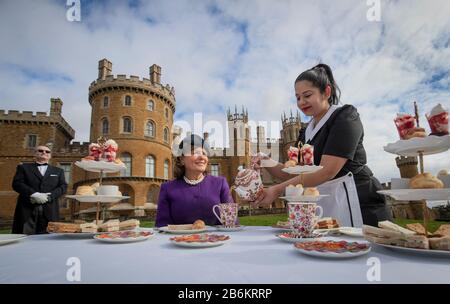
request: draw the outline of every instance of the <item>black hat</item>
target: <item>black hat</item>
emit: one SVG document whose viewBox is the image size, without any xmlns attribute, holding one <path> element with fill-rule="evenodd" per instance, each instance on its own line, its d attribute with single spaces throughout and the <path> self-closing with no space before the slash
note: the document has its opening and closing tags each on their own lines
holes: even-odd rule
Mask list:
<svg viewBox="0 0 450 304">
<path fill-rule="evenodd" d="M 206 153 L 209 154 L 209 150 L 210 148 L 208 143 L 200 136 L 195 134 L 191 134 L 190 136 L 186 136 L 180 143 L 178 148 L 181 153 L 181 155 L 190 155 L 194 149 L 200 147 L 206 150 Z"/>
</svg>

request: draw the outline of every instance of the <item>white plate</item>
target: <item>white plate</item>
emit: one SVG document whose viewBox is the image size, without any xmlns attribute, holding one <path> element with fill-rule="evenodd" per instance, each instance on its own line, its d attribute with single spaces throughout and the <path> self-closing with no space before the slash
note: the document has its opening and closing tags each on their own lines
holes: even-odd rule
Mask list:
<svg viewBox="0 0 450 304">
<path fill-rule="evenodd" d="M 363 235 L 362 228 L 348 227 L 340 227 L 342 228 L 338 228 L 338 231 L 343 234 L 348 236 L 357 237 L 363 237 Z"/>
<path fill-rule="evenodd" d="M 341 228 L 337 227 L 339 228 L 331 228 L 315 229 L 314 231 L 315 233 L 324 234 L 340 234 L 339 229 Z"/>
<path fill-rule="evenodd" d="M 172 243 L 178 246 L 185 247 L 196 248 L 200 248 L 215 247 L 220 246 L 224 244 L 230 240 L 211 242 L 177 242 L 173 240 L 171 240 Z"/>
<path fill-rule="evenodd" d="M 70 238 L 78 238 L 82 239 L 85 238 L 89 238 L 89 239 L 95 236 L 99 232 L 93 233 L 61 233 L 49 232 L 49 234 L 53 234 L 58 236 L 62 236 Z"/>
<path fill-rule="evenodd" d="M 28 236 L 24 234 L 0 234 L 0 245 L 4 245 L 22 240 L 26 238 Z"/>
<path fill-rule="evenodd" d="M 158 231 L 163 232 L 174 234 L 193 234 L 197 233 L 206 232 L 211 229 L 208 229 L 208 227 L 206 227 L 202 229 L 181 230 L 169 230 L 167 226 L 163 226 L 165 227 L 160 227 L 159 226 Z M 215 228 L 213 229 L 214 231 L 215 229 Z"/>
<path fill-rule="evenodd" d="M 440 257 L 445 257 L 450 258 L 450 251 L 441 250 L 421 249 L 410 248 L 397 246 L 389 245 L 374 243 L 375 244 L 395 251 L 399 251 L 401 252 L 418 254 L 433 257 L 431 256 Z"/>
<path fill-rule="evenodd" d="M 119 238 L 111 239 L 103 238 L 99 238 L 98 235 L 100 234 L 98 234 L 93 238 L 95 239 L 102 242 L 109 243 L 128 243 L 144 241 L 153 237 L 154 235 L 153 233 L 146 236 L 133 237 Z"/>
<path fill-rule="evenodd" d="M 287 242 L 292 243 L 297 243 L 313 241 L 317 241 L 322 240 L 320 236 L 315 237 L 311 238 L 299 238 L 283 236 L 283 233 L 275 235 L 280 239 Z"/>
<path fill-rule="evenodd" d="M 101 161 L 86 160 L 82 160 L 80 161 L 76 161 L 75 164 L 76 165 L 81 168 L 87 171 L 92 172 L 99 172 L 103 171 L 105 173 L 113 173 L 118 172 L 122 170 L 125 170 L 126 168 L 124 164 L 117 164 L 113 162 Z"/>
<path fill-rule="evenodd" d="M 446 136 L 428 136 L 424 138 L 414 138 L 407 140 L 399 140 L 394 143 L 390 143 L 386 146 L 384 148 L 385 151 L 391 153 L 403 156 L 418 156 L 420 150 L 424 155 L 428 155 L 433 154 L 444 152 L 450 149 L 450 136 L 448 135 Z"/>
<path fill-rule="evenodd" d="M 240 231 L 244 229 L 244 226 L 240 225 L 235 227 L 224 227 L 220 225 L 214 227 L 219 231 L 223 231 L 230 232 Z"/>
<path fill-rule="evenodd" d="M 290 202 L 316 202 L 320 200 L 324 197 L 330 196 L 328 195 L 310 196 L 306 196 L 303 195 L 299 196 L 283 196 L 279 198 L 286 200 Z"/>
<path fill-rule="evenodd" d="M 272 228 L 277 230 L 289 232 L 292 230 L 290 227 L 283 227 L 274 225 L 270 227 L 272 227 Z"/>
<path fill-rule="evenodd" d="M 450 200 L 450 188 L 445 188 L 443 189 L 403 189 L 383 190 L 377 191 L 378 193 L 390 196 L 396 200 L 416 201 L 417 200 Z"/>
<path fill-rule="evenodd" d="M 310 173 L 311 173 L 315 172 L 323 168 L 323 166 L 309 165 L 311 166 L 297 166 L 285 168 L 282 169 L 282 171 L 290 174 Z"/>
<path fill-rule="evenodd" d="M 294 246 L 294 250 L 295 249 L 303 254 L 317 257 L 326 258 L 340 259 L 341 258 L 351 258 L 361 256 L 366 254 L 370 252 L 370 246 L 366 251 L 350 252 L 337 253 L 333 252 L 322 252 L 313 250 L 309 251 L 308 250 L 300 249 Z"/>
<path fill-rule="evenodd" d="M 129 196 L 119 196 L 99 195 L 66 195 L 66 198 L 74 199 L 80 202 L 87 203 L 99 203 L 97 202 L 104 203 L 116 203 L 129 198 Z"/>
</svg>

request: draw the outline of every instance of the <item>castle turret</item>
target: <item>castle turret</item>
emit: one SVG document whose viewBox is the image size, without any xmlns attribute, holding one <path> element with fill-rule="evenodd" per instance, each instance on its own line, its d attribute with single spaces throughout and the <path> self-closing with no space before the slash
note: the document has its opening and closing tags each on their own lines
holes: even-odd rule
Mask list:
<svg viewBox="0 0 450 304">
<path fill-rule="evenodd" d="M 61 99 L 59 98 L 51 98 L 50 116 L 61 116 L 63 103 Z"/>
<path fill-rule="evenodd" d="M 161 82 L 161 67 L 155 64 L 153 64 L 150 68 L 150 80 L 153 84 L 154 83 L 160 84 Z"/>
<path fill-rule="evenodd" d="M 401 178 L 411 178 L 417 175 L 418 173 L 418 161 L 417 157 L 407 157 L 400 156 L 396 157 L 396 164 L 400 171 L 400 174 Z"/>
<path fill-rule="evenodd" d="M 103 59 L 99 61 L 98 70 L 98 79 L 104 80 L 106 77 L 112 74 L 112 62 L 106 59 Z"/>
</svg>

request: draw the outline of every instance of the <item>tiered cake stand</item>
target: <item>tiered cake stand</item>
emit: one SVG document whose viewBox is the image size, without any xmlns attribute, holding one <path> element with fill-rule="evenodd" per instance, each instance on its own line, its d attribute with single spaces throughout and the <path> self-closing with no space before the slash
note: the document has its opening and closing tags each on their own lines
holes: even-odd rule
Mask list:
<svg viewBox="0 0 450 304">
<path fill-rule="evenodd" d="M 101 161 L 85 160 L 75 162 L 75 166 L 76 165 L 86 171 L 99 173 L 99 184 L 101 187 L 102 183 L 103 173 L 115 173 L 125 169 L 125 165 L 121 164 L 117 164 L 112 162 Z M 96 220 L 98 224 L 100 217 L 100 208 L 102 207 L 103 221 L 105 216 L 105 212 L 104 208 L 106 204 L 116 203 L 124 199 L 130 198 L 126 196 L 94 195 L 68 195 L 65 197 L 76 200 L 83 203 L 97 203 Z"/>
<path fill-rule="evenodd" d="M 297 174 L 304 174 L 313 173 L 323 168 L 322 166 L 311 165 L 308 165 L 304 166 L 298 166 L 290 167 L 282 169 L 282 171 L 287 173 L 290 174 L 296 175 Z M 302 195 L 300 196 L 281 196 L 280 198 L 289 202 L 295 202 L 299 203 L 304 202 L 302 203 L 311 202 L 317 202 L 324 197 L 328 196 L 329 195 L 310 196 L 306 196 Z"/>
<path fill-rule="evenodd" d="M 386 152 L 402 156 L 419 157 L 419 163 L 420 173 L 424 173 L 424 165 L 423 156 L 445 152 L 450 149 L 450 136 L 446 136 L 428 136 L 424 138 L 414 138 L 407 140 L 400 140 L 394 143 L 391 143 L 383 148 Z M 377 192 L 382 194 L 387 195 L 397 200 L 414 201 L 422 201 L 424 217 L 424 227 L 427 229 L 430 217 L 426 203 L 427 200 L 441 200 L 446 201 L 450 200 L 450 188 L 445 188 L 443 189 L 404 189 L 382 190 Z"/>
</svg>

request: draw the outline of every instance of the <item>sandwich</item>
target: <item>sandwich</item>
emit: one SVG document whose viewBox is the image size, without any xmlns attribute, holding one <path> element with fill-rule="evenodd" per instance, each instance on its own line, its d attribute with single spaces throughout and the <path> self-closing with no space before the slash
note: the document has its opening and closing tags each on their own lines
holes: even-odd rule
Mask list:
<svg viewBox="0 0 450 304">
<path fill-rule="evenodd" d="M 135 219 L 131 219 L 129 220 L 123 221 L 119 223 L 119 230 L 131 230 L 139 227 L 140 225 L 140 221 Z"/>
<path fill-rule="evenodd" d="M 98 230 L 102 232 L 110 232 L 119 231 L 119 220 L 115 219 L 114 220 L 110 220 L 106 222 L 101 224 L 98 226 Z"/>
</svg>

